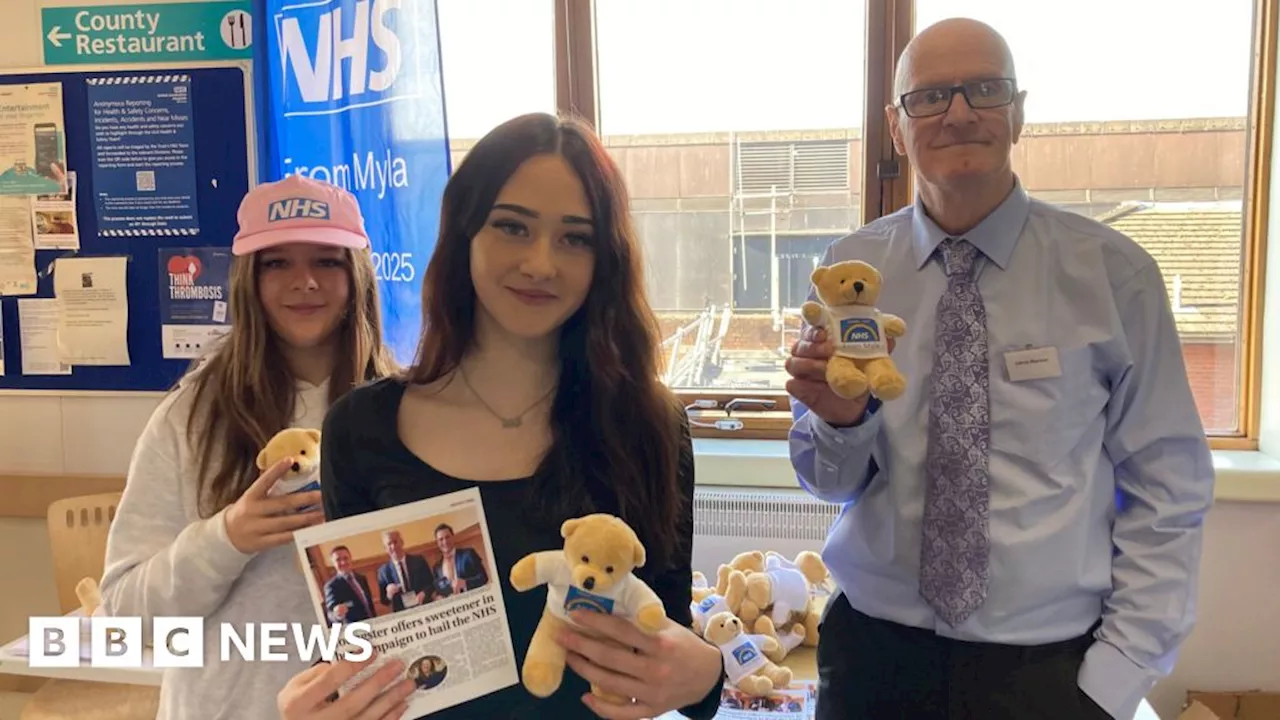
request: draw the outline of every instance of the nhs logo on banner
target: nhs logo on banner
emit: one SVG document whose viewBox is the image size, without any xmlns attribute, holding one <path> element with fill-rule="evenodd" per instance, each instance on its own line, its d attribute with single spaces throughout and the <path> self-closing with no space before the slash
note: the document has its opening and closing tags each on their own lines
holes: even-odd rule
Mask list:
<svg viewBox="0 0 1280 720">
<path fill-rule="evenodd" d="M 398 15 L 403 3 L 415 6 L 418 0 L 358 0 L 354 2 L 320 0 L 284 4 L 274 16 L 281 62 L 284 66 L 283 89 L 284 116 L 343 112 L 354 106 L 366 106 L 417 97 L 419 83 L 397 83 L 403 59 Z M 421 68 L 412 65 L 407 71 L 413 73 Z"/>
<path fill-rule="evenodd" d="M 373 261 L 381 300 L 385 339 L 400 363 L 412 361 L 421 326 L 421 282 L 438 234 L 440 200 L 451 168 L 446 131 L 435 0 L 265 0 L 269 26 L 262 60 L 267 64 L 264 180 L 274 180 L 297 173 L 350 190 L 358 199 L 371 241 Z M 313 213 L 315 208 L 283 207 L 270 209 L 273 220 L 276 214 Z"/>
</svg>

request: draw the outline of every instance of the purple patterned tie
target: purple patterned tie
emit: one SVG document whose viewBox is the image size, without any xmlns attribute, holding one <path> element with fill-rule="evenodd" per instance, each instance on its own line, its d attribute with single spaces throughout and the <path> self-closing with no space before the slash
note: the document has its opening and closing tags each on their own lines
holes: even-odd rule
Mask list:
<svg viewBox="0 0 1280 720">
<path fill-rule="evenodd" d="M 939 247 L 949 283 L 937 306 L 926 468 L 927 485 L 922 534 L 920 593 L 942 619 L 955 628 L 964 622 L 984 601 L 988 588 L 989 522 L 988 464 L 989 444 L 988 347 L 985 310 L 974 273 L 978 251 L 970 242 L 948 238 Z"/>
</svg>

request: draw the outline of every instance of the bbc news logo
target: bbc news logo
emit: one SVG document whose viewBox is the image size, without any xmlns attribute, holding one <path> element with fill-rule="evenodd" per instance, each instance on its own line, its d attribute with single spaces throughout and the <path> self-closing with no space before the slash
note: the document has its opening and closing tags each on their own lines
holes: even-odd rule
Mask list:
<svg viewBox="0 0 1280 720">
<path fill-rule="evenodd" d="M 291 662 L 295 656 L 306 662 L 321 660 L 332 662 L 340 657 L 356 661 L 366 660 L 372 653 L 372 644 L 367 637 L 371 629 L 368 623 L 354 623 L 325 626 L 300 623 L 219 623 L 218 636 L 220 661 Z M 95 617 L 90 618 L 87 662 L 90 667 L 117 668 L 143 667 L 143 620 L 139 617 Z M 29 666 L 34 667 L 77 667 L 85 665 L 82 617 L 29 617 Z M 155 617 L 151 626 L 152 666 L 158 668 L 199 668 L 206 663 L 204 617 Z"/>
</svg>

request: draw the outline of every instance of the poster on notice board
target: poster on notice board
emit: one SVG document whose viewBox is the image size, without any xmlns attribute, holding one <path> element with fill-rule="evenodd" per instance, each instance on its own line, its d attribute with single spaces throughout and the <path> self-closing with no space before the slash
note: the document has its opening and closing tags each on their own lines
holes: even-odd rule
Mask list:
<svg viewBox="0 0 1280 720">
<path fill-rule="evenodd" d="M 159 251 L 159 305 L 161 318 L 163 358 L 168 359 L 196 359 L 207 353 L 215 341 L 229 331 L 229 276 L 232 255 L 226 249 L 203 247 L 189 248 L 164 248 Z"/>
<path fill-rule="evenodd" d="M 0 86 L 0 194 L 18 195 L 53 194 L 65 192 L 66 162 L 62 85 L 55 82 Z"/>
<path fill-rule="evenodd" d="M 87 78 L 94 199 L 99 236 L 193 236 L 199 233 L 199 221 L 190 74 L 175 73 L 152 75 Z"/>
</svg>

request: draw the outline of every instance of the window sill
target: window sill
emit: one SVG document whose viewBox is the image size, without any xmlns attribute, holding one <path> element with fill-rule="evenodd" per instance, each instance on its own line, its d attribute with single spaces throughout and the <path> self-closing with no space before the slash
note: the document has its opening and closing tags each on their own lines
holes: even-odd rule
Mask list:
<svg viewBox="0 0 1280 720">
<path fill-rule="evenodd" d="M 798 490 L 789 458 L 788 443 L 783 440 L 770 440 L 694 438 L 697 483 L 703 486 L 753 487 Z M 1216 473 L 1215 500 L 1222 502 L 1280 502 L 1280 459 L 1255 451 L 1214 450 L 1213 456 Z"/>
</svg>

